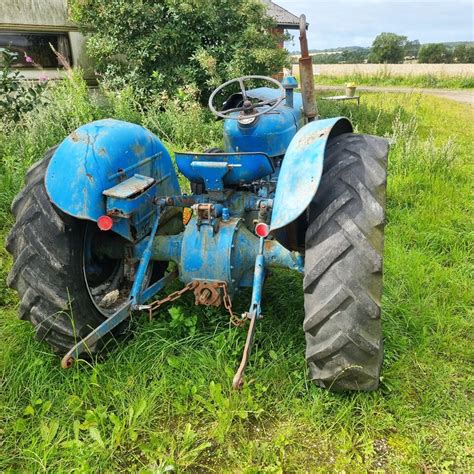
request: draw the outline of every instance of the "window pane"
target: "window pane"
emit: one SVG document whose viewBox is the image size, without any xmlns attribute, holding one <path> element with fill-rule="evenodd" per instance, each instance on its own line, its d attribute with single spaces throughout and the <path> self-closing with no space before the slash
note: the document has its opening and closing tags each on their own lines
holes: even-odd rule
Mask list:
<svg viewBox="0 0 474 474">
<path fill-rule="evenodd" d="M 62 55 L 71 63 L 71 56 L 70 51 L 69 38 L 67 33 L 58 33 L 0 32 L 0 48 L 6 48 L 18 54 L 18 58 L 14 66 L 19 68 L 24 67 L 34 67 L 37 65 L 46 68 L 61 68 L 63 67 L 59 62 L 55 54 L 51 48 L 50 44 Z M 34 63 L 30 62 L 27 58 L 31 58 Z"/>
</svg>

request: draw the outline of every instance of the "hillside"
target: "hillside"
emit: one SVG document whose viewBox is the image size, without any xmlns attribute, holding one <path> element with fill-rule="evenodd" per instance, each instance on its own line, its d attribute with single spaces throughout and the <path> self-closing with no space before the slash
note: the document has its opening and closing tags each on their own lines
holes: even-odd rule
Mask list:
<svg viewBox="0 0 474 474">
<path fill-rule="evenodd" d="M 325 49 L 311 49 L 309 54 L 340 53 L 345 51 L 350 52 L 361 52 L 370 51 L 371 47 L 356 46 L 348 46 L 340 47 Z M 461 41 L 457 42 L 444 42 L 440 43 L 451 49 L 452 49 L 459 45 L 474 46 L 474 41 Z M 300 51 L 298 50 L 293 50 L 289 52 L 292 55 L 299 55 Z M 421 46 L 425 45 L 431 43 L 421 43 Z"/>
</svg>

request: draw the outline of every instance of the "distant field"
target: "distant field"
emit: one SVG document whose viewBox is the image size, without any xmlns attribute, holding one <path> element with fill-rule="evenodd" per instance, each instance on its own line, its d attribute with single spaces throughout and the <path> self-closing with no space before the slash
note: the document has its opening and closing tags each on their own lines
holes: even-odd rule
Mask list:
<svg viewBox="0 0 474 474">
<path fill-rule="evenodd" d="M 403 76 L 410 75 L 414 76 L 427 75 L 442 75 L 452 77 L 474 76 L 474 64 L 389 64 L 385 65 L 375 64 L 319 64 L 313 66 L 315 74 L 319 74 L 323 76 L 344 76 L 356 74 L 371 75 L 386 75 Z M 293 74 L 299 75 L 299 65 L 293 65 Z"/>
<path fill-rule="evenodd" d="M 392 64 L 388 65 L 370 64 L 325 64 L 313 66 L 317 84 L 325 85 L 340 85 L 351 81 L 361 86 L 401 86 L 431 88 L 462 89 L 469 89 L 474 88 L 474 64 Z M 299 69 L 297 65 L 293 65 L 293 74 L 299 76 Z"/>
</svg>

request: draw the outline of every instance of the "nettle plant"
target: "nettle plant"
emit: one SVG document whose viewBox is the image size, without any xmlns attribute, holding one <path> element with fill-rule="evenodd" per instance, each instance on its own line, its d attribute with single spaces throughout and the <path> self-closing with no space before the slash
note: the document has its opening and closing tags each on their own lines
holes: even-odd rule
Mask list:
<svg viewBox="0 0 474 474">
<path fill-rule="evenodd" d="M 46 79 L 37 83 L 33 83 L 26 81 L 23 75 L 13 67 L 18 58 L 18 53 L 9 50 L 4 48 L 0 48 L 1 59 L 0 64 L 0 114 L 5 122 L 17 122 L 23 114 L 30 111 L 45 101 L 43 94 L 47 81 Z M 25 56 L 26 61 L 33 64 L 33 60 L 29 56 Z"/>
</svg>

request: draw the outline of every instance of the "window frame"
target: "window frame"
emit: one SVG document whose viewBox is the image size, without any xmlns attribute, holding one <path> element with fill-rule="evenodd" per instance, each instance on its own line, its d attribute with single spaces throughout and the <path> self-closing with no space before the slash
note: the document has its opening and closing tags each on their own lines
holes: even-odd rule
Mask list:
<svg viewBox="0 0 474 474">
<path fill-rule="evenodd" d="M 22 37 L 32 36 L 55 37 L 57 38 L 54 44 L 49 39 L 48 43 L 52 43 L 56 50 L 61 54 L 65 56 L 72 68 L 73 62 L 73 57 L 71 39 L 68 31 L 34 30 L 13 29 L 0 29 L 0 48 L 5 48 L 17 52 L 19 55 L 18 61 L 14 65 L 14 69 L 29 70 L 41 69 L 48 70 L 65 70 L 64 66 L 60 63 L 54 53 L 49 47 L 48 55 L 54 55 L 55 66 L 49 63 L 45 66 L 39 62 L 28 63 L 24 59 L 20 51 L 22 46 L 15 47 L 14 43 L 9 43 L 14 45 L 11 49 L 7 42 L 2 40 L 2 36 L 17 36 Z M 25 45 L 23 53 L 31 57 L 27 50 Z M 61 39 L 65 42 L 61 51 L 60 43 Z M 26 41 L 31 41 L 31 39 L 26 38 Z M 0 68 L 2 65 L 1 58 L 0 60 Z M 49 56 L 50 60 L 53 57 Z"/>
</svg>

